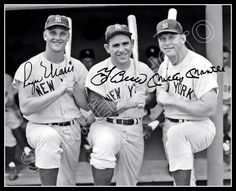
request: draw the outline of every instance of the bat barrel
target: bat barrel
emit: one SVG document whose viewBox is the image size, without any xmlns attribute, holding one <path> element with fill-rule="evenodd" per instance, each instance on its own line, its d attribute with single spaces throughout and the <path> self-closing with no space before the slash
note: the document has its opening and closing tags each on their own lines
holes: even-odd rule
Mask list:
<svg viewBox="0 0 236 191">
<path fill-rule="evenodd" d="M 177 10 L 175 8 L 171 8 L 170 10 L 169 8 L 168 15 L 168 19 L 172 19 L 176 20 L 177 16 Z"/>
</svg>

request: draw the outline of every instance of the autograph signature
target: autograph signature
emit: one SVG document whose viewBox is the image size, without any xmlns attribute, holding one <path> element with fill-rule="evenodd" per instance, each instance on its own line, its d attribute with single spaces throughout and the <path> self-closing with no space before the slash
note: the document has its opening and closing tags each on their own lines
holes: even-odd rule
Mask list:
<svg viewBox="0 0 236 191">
<path fill-rule="evenodd" d="M 58 69 L 57 68 L 55 69 L 54 70 L 53 65 L 51 62 L 50 68 L 47 68 L 44 64 L 43 66 L 43 62 L 41 60 L 40 65 L 43 69 L 44 67 L 44 75 L 40 77 L 40 79 L 33 80 L 31 81 L 29 80 L 32 73 L 33 67 L 32 63 L 29 61 L 25 63 L 24 68 L 24 79 L 23 86 L 24 88 L 30 85 L 32 85 L 32 96 L 35 92 L 36 87 L 36 83 L 42 82 L 43 79 L 51 77 L 52 78 L 56 77 L 57 76 L 63 75 L 74 71 L 74 67 L 73 65 L 70 67 L 65 67 Z M 26 71 L 28 71 L 28 75 L 27 73 Z M 49 73 L 48 71 L 49 70 Z"/>
<path fill-rule="evenodd" d="M 115 65 L 113 68 L 109 70 L 108 67 L 106 67 L 98 71 L 96 75 L 94 75 L 91 79 L 91 83 L 96 86 L 97 86 L 101 85 L 107 81 L 110 76 L 110 82 L 113 83 L 118 83 L 124 81 L 131 81 L 139 84 L 143 84 L 147 79 L 147 75 L 143 73 L 136 77 L 133 77 L 125 76 L 125 71 L 121 71 L 112 76 L 111 75 L 112 71 L 117 67 Z M 150 88 L 158 86 L 162 86 L 160 82 L 177 81 L 181 83 L 184 79 L 184 76 L 181 76 L 179 72 L 171 76 L 169 76 L 165 78 L 160 75 L 156 72 L 149 80 L 148 78 L 147 86 Z M 206 70 L 201 70 L 194 68 L 193 68 L 186 72 L 185 77 L 188 78 L 199 78 L 199 76 L 206 74 L 210 74 L 214 72 L 224 72 L 224 67 L 217 66 L 213 66 Z"/>
<path fill-rule="evenodd" d="M 43 77 L 40 78 L 40 80 L 34 80 L 30 82 L 28 82 L 26 81 L 30 78 L 32 71 L 32 63 L 30 62 L 26 62 L 24 66 L 24 77 L 23 88 L 28 87 L 26 86 L 32 85 L 32 92 L 31 90 L 32 95 L 34 94 L 35 90 L 35 84 L 42 81 L 43 79 Z M 27 71 L 29 70 L 29 74 L 27 76 L 26 71 Z M 28 66 L 29 68 L 28 70 L 26 69 Z"/>
<path fill-rule="evenodd" d="M 106 67 L 96 72 L 98 73 L 91 78 L 91 83 L 96 86 L 99 86 L 106 82 L 110 76 L 110 82 L 113 83 L 119 83 L 123 81 L 131 81 L 139 84 L 143 84 L 147 79 L 147 75 L 142 73 L 135 77 L 133 75 L 132 77 L 126 76 L 125 75 L 126 72 L 125 71 L 121 71 L 112 76 L 111 75 L 112 71 L 117 67 L 115 66 L 110 69 L 107 68 L 109 67 Z"/>
</svg>

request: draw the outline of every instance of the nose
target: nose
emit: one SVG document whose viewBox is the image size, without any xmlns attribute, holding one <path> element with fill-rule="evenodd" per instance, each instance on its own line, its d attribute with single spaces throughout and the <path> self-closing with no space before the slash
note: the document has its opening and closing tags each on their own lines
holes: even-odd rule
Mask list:
<svg viewBox="0 0 236 191">
<path fill-rule="evenodd" d="M 169 45 L 171 42 L 172 41 L 168 38 L 166 38 L 163 44 L 165 45 Z"/>
<path fill-rule="evenodd" d="M 60 35 L 58 34 L 57 33 L 54 37 L 54 39 L 60 39 Z"/>
<path fill-rule="evenodd" d="M 125 46 L 121 45 L 119 47 L 119 52 L 123 52 L 125 50 Z"/>
</svg>

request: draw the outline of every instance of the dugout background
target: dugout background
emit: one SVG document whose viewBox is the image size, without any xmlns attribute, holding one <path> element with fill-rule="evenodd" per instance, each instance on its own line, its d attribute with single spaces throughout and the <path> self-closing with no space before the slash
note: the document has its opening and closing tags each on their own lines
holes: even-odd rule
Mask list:
<svg viewBox="0 0 236 191">
<path fill-rule="evenodd" d="M 78 5 L 63 6 L 38 6 L 34 5 L 30 6 L 7 9 L 5 12 L 5 41 L 4 45 L 5 51 L 5 71 L 13 76 L 16 70 L 22 62 L 39 53 L 45 49 L 45 42 L 43 39 L 44 24 L 48 16 L 52 14 L 59 14 L 68 16 L 72 18 L 72 56 L 78 59 L 80 50 L 86 48 L 90 48 L 94 49 L 96 58 L 95 59 L 96 63 L 101 61 L 108 57 L 108 55 L 103 47 L 104 41 L 104 34 L 107 26 L 116 23 L 123 24 L 127 24 L 127 16 L 133 13 L 136 17 L 137 21 L 139 44 L 139 55 L 140 61 L 146 62 L 145 53 L 146 48 L 151 45 L 157 45 L 157 40 L 152 37 L 155 33 L 156 24 L 167 17 L 168 11 L 171 8 L 176 8 L 178 12 L 177 15 L 177 19 L 182 25 L 188 40 L 186 44 L 189 48 L 206 57 L 206 44 L 204 40 L 205 36 L 205 29 L 204 25 L 205 21 L 205 5 L 181 5 L 177 6 L 151 5 L 127 6 L 123 5 L 119 6 L 107 5 L 82 6 Z M 229 47 L 231 46 L 230 38 L 231 34 L 230 22 L 230 6 L 225 5 L 223 8 L 223 43 Z"/>
</svg>

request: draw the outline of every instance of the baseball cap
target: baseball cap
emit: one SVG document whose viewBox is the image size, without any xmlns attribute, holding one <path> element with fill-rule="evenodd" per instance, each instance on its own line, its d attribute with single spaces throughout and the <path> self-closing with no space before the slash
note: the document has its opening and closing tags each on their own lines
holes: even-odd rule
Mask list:
<svg viewBox="0 0 236 191">
<path fill-rule="evenodd" d="M 183 33 L 183 29 L 180 23 L 177 21 L 173 19 L 166 19 L 162 21 L 157 24 L 156 29 L 157 32 L 156 33 L 153 37 L 159 36 L 161 33 L 165 32 L 176 33 L 180 34 Z"/>
<path fill-rule="evenodd" d="M 56 15 L 50 15 L 47 19 L 46 23 L 45 24 L 45 29 L 46 29 L 53 26 L 63 26 L 68 29 L 69 29 L 69 22 L 66 16 Z"/>
<path fill-rule="evenodd" d="M 105 37 L 106 41 L 110 38 L 116 34 L 121 33 L 121 34 L 125 34 L 129 36 L 133 35 L 131 34 L 133 33 L 130 33 L 127 25 L 121 24 L 116 24 L 108 26 L 105 33 Z"/>
<path fill-rule="evenodd" d="M 81 50 L 79 58 L 81 59 L 88 58 L 95 58 L 94 52 L 93 49 L 85 49 Z"/>
</svg>

